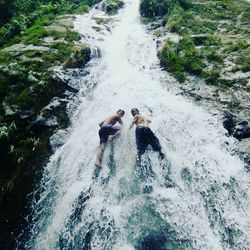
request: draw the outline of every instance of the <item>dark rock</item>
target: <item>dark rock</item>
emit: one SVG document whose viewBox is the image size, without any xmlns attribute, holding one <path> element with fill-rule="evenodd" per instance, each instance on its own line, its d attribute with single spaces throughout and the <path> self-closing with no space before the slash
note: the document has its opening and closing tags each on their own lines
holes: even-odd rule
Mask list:
<svg viewBox="0 0 250 250">
<path fill-rule="evenodd" d="M 250 171 L 250 154 L 249 154 L 244 157 L 245 167 L 249 173 Z"/>
<path fill-rule="evenodd" d="M 55 116 L 48 117 L 46 118 L 41 115 L 39 115 L 36 120 L 32 123 L 32 129 L 38 130 L 42 131 L 44 129 L 46 130 L 51 127 L 57 127 L 58 125 L 58 124 L 57 120 Z"/>
<path fill-rule="evenodd" d="M 77 50 L 76 51 L 76 52 L 71 54 L 70 58 L 65 62 L 64 67 L 65 68 L 79 68 L 84 66 L 88 63 L 91 58 L 91 49 L 89 47 L 85 46 Z"/>
<path fill-rule="evenodd" d="M 63 70 L 58 71 L 54 73 L 53 77 L 52 77 L 54 81 L 60 84 L 66 85 L 65 86 L 65 90 L 71 92 L 75 94 L 76 93 L 80 90 L 80 86 L 76 83 L 79 81 L 79 75 L 80 77 L 79 71 L 80 73 L 81 69 L 74 69 L 76 70 L 71 69 L 69 70 L 73 72 L 70 72 Z M 74 81 L 74 78 L 77 78 L 77 81 Z M 61 94 L 60 96 L 62 96 Z"/>
<path fill-rule="evenodd" d="M 75 94 L 79 92 L 79 88 L 75 88 L 69 85 L 66 87 L 66 91 L 67 89 L 70 93 L 71 92 Z"/>
<path fill-rule="evenodd" d="M 63 145 L 65 141 L 66 136 L 67 138 L 68 133 L 67 131 L 63 129 L 59 129 L 57 132 L 52 135 L 49 139 L 52 151 L 55 152 L 55 150 Z"/>
<path fill-rule="evenodd" d="M 17 105 L 10 105 L 5 101 L 3 101 L 2 104 L 2 108 L 4 112 L 4 115 L 7 116 L 17 116 L 15 115 L 19 114 L 20 110 L 20 107 Z"/>
<path fill-rule="evenodd" d="M 122 8 L 124 6 L 124 2 L 120 0 L 107 0 L 103 3 L 102 8 L 107 14 L 116 14 L 120 8 Z"/>
<path fill-rule="evenodd" d="M 91 59 L 94 58 L 101 58 L 102 57 L 102 53 L 100 48 L 94 48 L 92 51 L 91 55 Z"/>
<path fill-rule="evenodd" d="M 59 70 L 61 71 L 57 71 L 52 75 L 52 79 L 56 82 L 64 83 L 66 86 L 70 80 L 70 77 L 63 72 L 65 71 Z"/>
<path fill-rule="evenodd" d="M 38 135 L 43 133 L 49 129 L 50 128 L 54 129 L 57 128 L 64 128 L 67 126 L 68 122 L 68 118 L 66 112 L 66 107 L 67 101 L 56 97 L 52 99 L 52 101 L 47 106 L 43 108 L 37 117 L 35 121 L 33 121 L 31 125 L 31 129 L 38 134 Z"/>
<path fill-rule="evenodd" d="M 234 137 L 238 139 L 250 138 L 250 128 L 247 121 L 245 120 L 243 120 L 235 115 L 227 111 L 224 112 L 223 124 L 224 128 L 228 131 L 229 135 Z"/>
<path fill-rule="evenodd" d="M 232 135 L 235 125 L 236 127 L 237 122 L 236 117 L 231 113 L 227 111 L 225 111 L 223 115 L 224 115 L 223 120 L 223 127 L 228 131 L 229 135 Z"/>
<path fill-rule="evenodd" d="M 161 21 L 151 23 L 149 27 L 149 29 L 153 30 L 158 28 L 162 27 L 162 21 L 160 20 Z"/>
<path fill-rule="evenodd" d="M 196 46 L 203 45 L 205 43 L 209 36 L 206 34 L 201 34 L 197 35 L 193 35 L 191 36 Z"/>
<path fill-rule="evenodd" d="M 250 138 L 250 128 L 247 121 L 242 121 L 242 122 L 236 125 L 235 128 L 234 133 L 233 131 L 233 136 L 238 139 Z"/>
<path fill-rule="evenodd" d="M 31 108 L 32 109 L 21 110 L 19 116 L 22 120 L 25 120 L 31 118 L 35 113 L 33 109 Z"/>
<path fill-rule="evenodd" d="M 168 11 L 170 6 L 170 2 L 166 1 L 159 0 L 151 1 L 145 0 L 141 0 L 140 3 L 140 12 L 143 17 L 157 17 L 164 16 Z"/>
<path fill-rule="evenodd" d="M 84 68 L 77 68 L 75 69 L 59 70 L 55 70 L 53 77 L 52 77 L 55 82 L 59 84 L 63 84 L 65 87 L 64 86 L 65 91 L 66 91 L 70 92 L 74 94 L 78 93 L 83 84 L 81 80 L 79 79 L 82 79 L 90 73 Z M 61 93 L 63 94 L 60 94 L 60 97 L 65 96 L 65 93 Z"/>
</svg>

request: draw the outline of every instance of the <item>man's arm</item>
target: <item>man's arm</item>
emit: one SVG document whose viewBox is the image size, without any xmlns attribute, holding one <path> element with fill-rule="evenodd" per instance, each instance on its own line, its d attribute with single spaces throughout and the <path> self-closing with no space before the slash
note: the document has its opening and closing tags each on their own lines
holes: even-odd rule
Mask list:
<svg viewBox="0 0 250 250">
<path fill-rule="evenodd" d="M 117 122 L 121 124 L 123 127 L 123 122 L 121 118 L 118 116 L 117 117 Z"/>
<path fill-rule="evenodd" d="M 130 126 L 129 125 L 129 129 L 133 129 L 132 128 L 136 122 L 138 117 L 136 116 L 135 116 Z"/>
<path fill-rule="evenodd" d="M 102 127 L 102 126 L 104 122 L 105 121 L 103 121 L 99 123 L 99 126 Z"/>
<path fill-rule="evenodd" d="M 121 134 L 121 132 L 119 129 L 114 135 L 110 135 L 109 137 L 109 141 L 113 141 L 117 136 Z"/>
</svg>

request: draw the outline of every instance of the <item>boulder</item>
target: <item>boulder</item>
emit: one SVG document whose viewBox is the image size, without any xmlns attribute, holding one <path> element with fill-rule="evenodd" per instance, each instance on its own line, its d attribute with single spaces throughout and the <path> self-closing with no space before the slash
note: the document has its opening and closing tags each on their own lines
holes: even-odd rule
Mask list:
<svg viewBox="0 0 250 250">
<path fill-rule="evenodd" d="M 124 6 L 124 2 L 120 0 L 107 0 L 103 3 L 102 8 L 106 13 L 111 14 L 116 14 L 118 10 L 119 9 L 123 7 Z"/>
<path fill-rule="evenodd" d="M 62 146 L 65 142 L 66 136 L 67 138 L 68 133 L 67 131 L 63 129 L 60 129 L 50 137 L 49 140 L 51 147 L 51 148 L 54 153 L 56 149 Z"/>
<path fill-rule="evenodd" d="M 79 68 L 84 66 L 88 63 L 91 58 L 91 49 L 89 47 L 85 46 L 84 46 L 75 50 L 75 52 L 71 54 L 70 58 L 64 63 L 64 68 Z"/>
<path fill-rule="evenodd" d="M 223 124 L 224 128 L 228 131 L 229 135 L 231 135 L 239 140 L 246 138 L 250 138 L 250 128 L 248 122 L 249 121 L 243 120 L 235 115 L 227 111 L 224 112 Z"/>
<path fill-rule="evenodd" d="M 232 134 L 237 123 L 236 116 L 235 116 L 231 113 L 227 111 L 224 111 L 223 116 L 223 127 L 228 131 L 229 135 L 233 135 Z"/>
<path fill-rule="evenodd" d="M 250 138 L 250 128 L 247 121 L 243 121 L 241 122 L 235 126 L 234 133 L 233 131 L 233 136 L 238 139 Z"/>
<path fill-rule="evenodd" d="M 20 111 L 20 107 L 16 105 L 10 105 L 5 101 L 3 101 L 2 104 L 2 106 L 4 113 L 5 116 L 13 116 L 17 115 Z"/>
<path fill-rule="evenodd" d="M 64 128 L 67 126 L 68 122 L 68 118 L 66 112 L 66 108 L 67 102 L 66 100 L 56 97 L 52 99 L 52 100 L 48 105 L 43 108 L 37 116 L 37 118 L 33 121 L 31 125 L 31 129 L 38 134 L 41 134 L 45 132 L 49 129 Z"/>
<path fill-rule="evenodd" d="M 3 48 L 3 51 L 10 52 L 16 52 L 16 51 L 20 53 L 20 52 L 31 51 L 48 52 L 48 51 L 51 52 L 55 52 L 56 54 L 57 50 L 56 49 L 52 49 L 48 47 L 44 46 L 36 46 L 31 44 L 27 45 L 26 45 L 22 43 L 18 43 L 20 44 L 15 44 L 5 48 L 4 50 Z"/>
</svg>

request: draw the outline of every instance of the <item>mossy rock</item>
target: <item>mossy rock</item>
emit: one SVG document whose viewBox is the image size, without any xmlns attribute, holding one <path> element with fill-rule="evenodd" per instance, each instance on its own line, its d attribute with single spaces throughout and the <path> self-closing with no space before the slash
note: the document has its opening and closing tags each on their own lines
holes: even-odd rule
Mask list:
<svg viewBox="0 0 250 250">
<path fill-rule="evenodd" d="M 79 68 L 84 66 L 88 63 L 91 58 L 91 49 L 89 47 L 85 46 L 84 47 L 78 48 L 77 48 L 75 52 L 72 53 L 70 57 L 64 64 L 64 68 Z"/>
<path fill-rule="evenodd" d="M 140 12 L 143 17 L 150 17 L 159 16 L 163 16 L 167 13 L 170 8 L 171 4 L 170 1 L 164 0 L 165 1 L 159 0 L 142 0 L 140 4 Z"/>
<path fill-rule="evenodd" d="M 192 38 L 196 46 L 202 45 L 211 46 L 216 46 L 220 45 L 220 38 L 218 36 L 207 34 L 200 34 L 198 35 L 192 35 Z"/>
<path fill-rule="evenodd" d="M 163 35 L 163 31 L 158 29 L 159 30 L 155 30 L 153 34 L 155 35 L 153 36 L 160 37 Z"/>
<path fill-rule="evenodd" d="M 116 14 L 120 8 L 122 8 L 124 6 L 124 2 L 120 0 L 107 0 L 103 3 L 102 7 L 104 11 L 108 14 Z"/>
<path fill-rule="evenodd" d="M 93 17 L 93 18 L 96 22 L 98 25 L 104 24 L 108 24 L 111 20 L 112 22 L 112 18 L 108 18 L 98 17 Z"/>
</svg>

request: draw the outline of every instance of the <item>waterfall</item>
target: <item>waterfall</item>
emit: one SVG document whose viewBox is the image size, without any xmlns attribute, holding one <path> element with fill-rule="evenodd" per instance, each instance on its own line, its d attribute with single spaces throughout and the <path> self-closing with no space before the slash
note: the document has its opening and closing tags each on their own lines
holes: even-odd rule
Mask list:
<svg viewBox="0 0 250 250">
<path fill-rule="evenodd" d="M 26 249 L 186 249 L 249 249 L 250 222 L 249 203 L 250 188 L 249 175 L 244 169 L 244 164 L 232 152 L 234 140 L 225 136 L 225 132 L 218 119 L 196 104 L 176 94 L 174 90 L 168 90 L 167 86 L 175 84 L 174 79 L 160 68 L 157 56 L 156 42 L 141 23 L 138 10 L 139 0 L 125 0 L 125 7 L 106 24 L 96 24 L 96 18 L 107 18 L 103 12 L 97 8 L 86 14 L 77 16 L 74 28 L 83 35 L 83 42 L 92 46 L 93 58 L 86 68 L 88 72 L 80 81 L 82 85 L 76 110 L 71 117 L 72 124 L 63 145 L 54 152 L 45 168 L 42 181 L 38 190 L 39 198 L 33 202 L 32 215 L 33 221 L 29 238 L 26 243 Z M 133 166 L 133 155 L 135 151 L 135 140 L 134 129 L 127 130 L 132 119 L 130 108 L 138 107 L 141 113 L 152 120 L 151 127 L 159 139 L 167 156 L 167 160 L 159 160 L 157 154 L 149 150 L 143 157 L 142 167 Z M 108 143 L 103 159 L 102 168 L 98 171 L 94 165 L 99 140 L 98 136 L 99 122 L 108 116 L 113 114 L 120 108 L 125 110 L 124 125 L 121 136 L 112 143 Z"/>
</svg>

